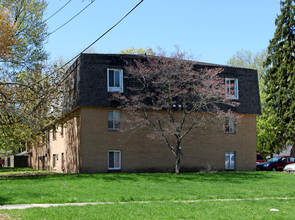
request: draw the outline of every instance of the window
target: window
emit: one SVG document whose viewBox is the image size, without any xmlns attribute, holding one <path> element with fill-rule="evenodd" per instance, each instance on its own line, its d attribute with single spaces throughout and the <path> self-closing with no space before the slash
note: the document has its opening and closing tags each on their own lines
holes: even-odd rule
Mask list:
<svg viewBox="0 0 295 220">
<path fill-rule="evenodd" d="M 61 160 L 62 158 L 62 170 L 66 169 L 65 168 L 64 163 L 65 162 L 64 159 L 64 154 L 63 152 L 61 156 L 62 156 Z"/>
<path fill-rule="evenodd" d="M 113 151 L 108 151 L 108 169 L 111 170 L 117 170 L 121 169 L 121 151 L 115 151 L 111 150 Z"/>
<path fill-rule="evenodd" d="M 113 130 L 121 129 L 120 128 L 120 111 L 116 110 L 110 110 L 112 111 L 108 111 L 108 129 Z"/>
<path fill-rule="evenodd" d="M 38 169 L 44 169 L 45 167 L 45 156 L 40 156 L 39 158 L 38 165 Z"/>
<path fill-rule="evenodd" d="M 53 134 L 52 132 L 53 138 L 53 140 L 56 140 L 56 126 L 54 126 L 53 129 Z"/>
<path fill-rule="evenodd" d="M 53 154 L 53 168 L 56 169 L 57 165 L 58 155 L 57 154 Z"/>
<path fill-rule="evenodd" d="M 64 125 L 62 123 L 61 128 L 61 137 L 65 136 L 64 135 Z"/>
<path fill-rule="evenodd" d="M 48 130 L 45 132 L 46 138 L 45 136 L 46 140 L 46 146 L 45 149 L 47 154 L 49 152 L 50 144 L 50 129 L 46 129 Z"/>
<path fill-rule="evenodd" d="M 226 152 L 225 155 L 225 169 L 229 170 L 233 170 L 236 169 L 236 152 Z"/>
<path fill-rule="evenodd" d="M 123 70 L 121 69 L 109 69 L 108 67 L 107 72 L 107 78 L 108 92 L 123 92 Z"/>
<path fill-rule="evenodd" d="M 47 129 L 47 140 L 49 144 L 50 141 L 50 129 Z"/>
<path fill-rule="evenodd" d="M 236 133 L 236 123 L 235 119 L 228 117 L 226 117 L 225 128 L 225 132 L 231 134 Z"/>
<path fill-rule="evenodd" d="M 226 78 L 225 81 L 226 93 L 226 97 L 230 99 L 239 99 L 238 90 L 238 79 L 230 78 Z"/>
</svg>

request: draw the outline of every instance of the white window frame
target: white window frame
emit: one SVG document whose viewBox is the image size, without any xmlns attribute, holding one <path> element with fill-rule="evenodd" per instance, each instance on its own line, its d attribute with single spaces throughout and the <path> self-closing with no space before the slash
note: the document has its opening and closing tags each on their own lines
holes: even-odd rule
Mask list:
<svg viewBox="0 0 295 220">
<path fill-rule="evenodd" d="M 230 117 L 226 117 L 225 128 L 225 132 L 229 134 L 235 134 L 236 132 L 236 121 L 235 119 Z"/>
<path fill-rule="evenodd" d="M 121 168 L 121 151 L 119 150 L 109 150 L 108 153 L 108 162 L 107 160 L 108 164 L 108 169 L 111 170 L 120 170 Z M 115 153 L 113 154 L 114 156 L 113 160 L 114 162 L 114 166 L 112 167 L 109 166 L 110 164 L 109 165 L 110 161 L 110 154 L 111 152 Z M 118 153 L 119 153 L 119 166 L 115 167 L 115 154 Z"/>
<path fill-rule="evenodd" d="M 236 170 L 236 152 L 232 151 L 234 152 L 225 152 L 225 170 Z M 227 159 L 228 157 L 228 161 Z"/>
<path fill-rule="evenodd" d="M 119 69 L 107 68 L 107 86 L 108 92 L 119 92 L 123 93 L 123 69 Z M 119 87 L 115 86 L 111 87 L 109 85 L 109 72 L 112 71 L 119 71 Z"/>
<path fill-rule="evenodd" d="M 239 94 L 238 83 L 238 79 L 236 78 L 225 78 L 225 82 L 226 94 L 226 98 L 236 100 L 240 99 L 239 98 Z M 231 85 L 230 81 L 234 81 L 234 94 L 230 94 L 231 89 Z"/>
<path fill-rule="evenodd" d="M 108 129 L 111 130 L 119 130 L 121 127 L 120 118 L 121 120 L 121 111 L 117 110 L 109 110 L 108 113 Z M 116 127 L 116 122 L 119 122 L 119 127 Z M 112 124 L 112 127 L 109 127 L 109 122 L 113 123 Z M 118 116 L 118 119 L 115 119 L 117 118 L 113 116 L 115 115 Z M 110 118 L 110 113 L 112 113 L 112 118 Z"/>
</svg>

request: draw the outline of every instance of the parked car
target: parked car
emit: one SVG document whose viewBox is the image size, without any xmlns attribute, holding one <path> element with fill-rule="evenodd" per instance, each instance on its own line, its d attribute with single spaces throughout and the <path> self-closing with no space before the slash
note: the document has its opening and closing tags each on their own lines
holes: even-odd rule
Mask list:
<svg viewBox="0 0 295 220">
<path fill-rule="evenodd" d="M 268 170 L 275 171 L 280 170 L 282 171 L 286 165 L 290 164 L 295 163 L 295 157 L 287 156 L 277 156 L 268 160 L 267 162 L 263 163 L 258 163 L 256 166 L 256 170 Z"/>
<path fill-rule="evenodd" d="M 287 165 L 286 165 L 283 170 L 283 171 L 288 173 L 295 172 L 295 163 Z"/>
<path fill-rule="evenodd" d="M 257 158 L 256 163 L 261 163 L 265 162 L 263 155 L 259 153 L 257 153 Z"/>
</svg>

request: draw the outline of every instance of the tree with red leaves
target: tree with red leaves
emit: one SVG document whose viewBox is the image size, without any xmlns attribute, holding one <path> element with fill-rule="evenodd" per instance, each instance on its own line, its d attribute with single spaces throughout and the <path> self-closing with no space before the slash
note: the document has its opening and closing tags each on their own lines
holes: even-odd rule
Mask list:
<svg viewBox="0 0 295 220">
<path fill-rule="evenodd" d="M 135 129 L 148 128 L 149 132 L 148 137 L 164 141 L 166 146 L 170 149 L 175 158 L 175 173 L 180 173 L 180 165 L 182 141 L 191 131 L 197 128 L 203 129 L 207 128 L 212 123 L 216 123 L 217 119 L 224 123 L 224 116 L 228 116 L 235 117 L 229 112 L 225 112 L 219 108 L 221 103 L 230 105 L 234 105 L 231 100 L 226 98 L 224 78 L 217 75 L 222 72 L 223 68 L 196 68 L 196 62 L 187 59 L 187 55 L 178 50 L 173 56 L 168 58 L 163 54 L 157 57 L 153 56 L 148 56 L 132 61 L 126 61 L 126 70 L 124 76 L 126 78 L 131 78 L 137 82 L 128 87 L 129 93 L 125 95 L 117 93 L 112 95 L 115 100 L 119 100 L 121 110 L 126 110 L 122 119 L 123 123 L 122 130 L 125 131 L 131 128 Z"/>
</svg>

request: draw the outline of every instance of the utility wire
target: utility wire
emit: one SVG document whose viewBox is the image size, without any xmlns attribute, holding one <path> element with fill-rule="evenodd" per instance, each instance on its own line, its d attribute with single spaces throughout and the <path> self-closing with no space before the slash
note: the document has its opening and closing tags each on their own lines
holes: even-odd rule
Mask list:
<svg viewBox="0 0 295 220">
<path fill-rule="evenodd" d="M 71 62 L 78 57 L 84 52 L 88 49 L 103 37 L 114 28 L 121 22 L 134 10 L 144 1 L 142 0 L 140 0 L 134 7 L 117 22 L 94 41 L 87 47 L 82 51 L 66 63 L 60 67 L 56 70 L 52 72 L 43 78 L 33 84 L 36 84 L 42 81 L 55 73 L 63 68 Z M 61 81 L 54 85 L 57 85 L 51 89 L 55 89 L 56 86 L 60 86 L 70 75 L 72 72 L 73 71 L 69 71 L 69 72 Z M 34 112 L 37 107 L 38 106 L 43 103 L 48 94 L 50 94 L 50 89 L 47 94 L 41 98 L 38 104 L 34 109 L 32 113 Z"/>
<path fill-rule="evenodd" d="M 53 14 L 45 20 L 42 22 L 44 23 L 50 19 L 54 16 L 60 11 L 73 0 L 70 0 L 65 4 Z"/>
<path fill-rule="evenodd" d="M 36 84 L 44 80 L 55 73 L 63 68 L 77 58 L 84 52 L 92 46 L 103 37 L 120 23 L 134 10 L 144 1 L 142 0 L 139 2 L 126 14 L 117 22 L 100 36 L 88 46 L 78 54 L 66 63 L 60 67 L 56 70 L 50 73 L 46 76 L 35 83 Z M 63 80 L 60 82 L 62 82 L 67 79 L 70 74 L 67 74 Z"/>
<path fill-rule="evenodd" d="M 93 3 L 95 2 L 95 0 L 91 0 L 91 2 L 85 7 L 70 19 L 62 25 L 56 29 L 52 32 L 47 35 L 48 36 L 52 35 L 54 33 L 63 27 L 71 21 L 81 13 Z"/>
</svg>

